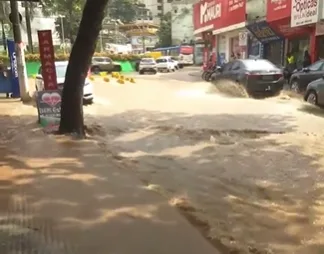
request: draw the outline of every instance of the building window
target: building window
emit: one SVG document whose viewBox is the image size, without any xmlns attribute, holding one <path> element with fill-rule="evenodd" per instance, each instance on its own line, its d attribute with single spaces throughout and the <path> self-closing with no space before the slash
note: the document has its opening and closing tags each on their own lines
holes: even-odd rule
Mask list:
<svg viewBox="0 0 324 254">
<path fill-rule="evenodd" d="M 157 3 L 162 3 L 162 0 L 157 0 Z"/>
<path fill-rule="evenodd" d="M 162 6 L 157 6 L 157 10 L 161 10 L 162 12 Z"/>
<path fill-rule="evenodd" d="M 168 3 L 172 3 L 174 1 L 172 0 L 167 0 Z"/>
</svg>

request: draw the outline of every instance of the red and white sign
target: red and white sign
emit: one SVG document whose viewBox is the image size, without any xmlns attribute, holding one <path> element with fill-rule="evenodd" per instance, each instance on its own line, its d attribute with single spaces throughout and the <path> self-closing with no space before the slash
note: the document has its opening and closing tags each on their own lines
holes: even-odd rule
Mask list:
<svg viewBox="0 0 324 254">
<path fill-rule="evenodd" d="M 291 0 L 267 0 L 267 13 L 266 18 L 267 22 L 270 22 L 290 17 L 291 7 Z"/>
<path fill-rule="evenodd" d="M 319 19 L 320 15 L 319 14 L 319 0 L 292 0 L 291 9 L 291 27 L 295 27 L 300 26 L 316 23 Z"/>
<path fill-rule="evenodd" d="M 39 47 L 41 64 L 42 66 L 42 74 L 45 90 L 56 90 L 57 88 L 57 80 L 55 64 L 55 59 L 53 43 L 52 38 L 52 31 L 50 30 L 40 30 L 42 31 L 38 31 Z"/>
<path fill-rule="evenodd" d="M 216 29 L 220 29 L 232 26 L 233 25 L 242 23 L 245 27 L 246 15 L 246 0 L 204 0 L 199 2 L 194 5 L 194 13 L 193 17 L 195 34 Z"/>
</svg>

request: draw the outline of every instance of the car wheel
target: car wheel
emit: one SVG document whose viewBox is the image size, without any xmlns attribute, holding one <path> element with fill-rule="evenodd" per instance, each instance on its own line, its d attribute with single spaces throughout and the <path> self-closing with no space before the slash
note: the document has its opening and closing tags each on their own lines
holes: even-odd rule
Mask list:
<svg viewBox="0 0 324 254">
<path fill-rule="evenodd" d="M 291 90 L 297 93 L 300 93 L 300 86 L 298 81 L 297 80 L 293 80 L 290 87 Z"/>
<path fill-rule="evenodd" d="M 139 74 L 142 75 L 145 73 L 143 71 L 139 71 Z"/>
<path fill-rule="evenodd" d="M 308 91 L 310 92 L 308 93 L 306 101 L 311 104 L 313 105 L 317 105 L 318 104 L 317 101 L 317 95 L 315 91 L 311 90 L 312 91 Z"/>
<path fill-rule="evenodd" d="M 121 72 L 121 66 L 120 65 L 116 65 L 115 67 L 114 65 L 114 72 Z"/>
<path fill-rule="evenodd" d="M 100 72 L 100 68 L 97 66 L 95 66 L 91 68 L 91 71 L 95 74 L 99 74 Z"/>
<path fill-rule="evenodd" d="M 89 105 L 93 104 L 93 99 L 86 99 L 88 100 L 84 100 L 83 103 L 85 105 Z"/>
<path fill-rule="evenodd" d="M 156 73 L 157 75 L 157 71 L 156 71 L 151 72 L 155 75 Z"/>
</svg>

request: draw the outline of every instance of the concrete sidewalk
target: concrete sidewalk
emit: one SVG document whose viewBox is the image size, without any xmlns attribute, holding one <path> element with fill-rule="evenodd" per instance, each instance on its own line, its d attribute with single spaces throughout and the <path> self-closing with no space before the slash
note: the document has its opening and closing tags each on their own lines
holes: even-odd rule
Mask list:
<svg viewBox="0 0 324 254">
<path fill-rule="evenodd" d="M 28 253 L 34 248 L 41 253 L 114 254 L 213 254 L 218 253 L 200 234 L 197 230 L 186 221 L 175 208 L 171 207 L 166 200 L 159 195 L 145 189 L 143 185 L 134 175 L 131 162 L 124 163 L 121 158 L 116 156 L 93 141 L 72 141 L 66 138 L 57 138 L 45 135 L 38 130 L 33 130 L 33 126 L 27 126 L 25 132 L 18 134 L 10 144 L 0 149 L 3 160 L 1 167 L 2 172 L 7 172 L 7 179 L 0 180 L 0 185 L 10 186 L 10 199 L 0 199 L 0 210 L 2 217 L 0 221 L 0 238 L 4 239 L 0 248 L 0 253 L 6 254 L 13 253 Z"/>
</svg>

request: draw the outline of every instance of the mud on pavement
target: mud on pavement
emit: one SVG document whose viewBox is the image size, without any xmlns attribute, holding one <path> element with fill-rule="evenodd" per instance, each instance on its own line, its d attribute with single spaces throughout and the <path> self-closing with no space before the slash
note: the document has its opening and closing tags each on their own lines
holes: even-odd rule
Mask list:
<svg viewBox="0 0 324 254">
<path fill-rule="evenodd" d="M 242 254 L 253 253 L 265 254 L 274 253 L 306 253 L 315 254 L 324 249 L 322 222 L 324 215 L 322 204 L 321 188 L 324 177 L 322 171 L 324 164 L 324 146 L 321 141 L 323 133 L 297 132 L 278 119 L 271 122 L 264 122 L 265 127 L 268 123 L 268 128 L 243 129 L 236 126 L 226 129 L 226 118 L 221 118 L 223 129 L 184 126 L 178 123 L 189 122 L 190 116 L 185 120 L 178 121 L 166 120 L 158 122 L 154 121 L 154 115 L 146 114 L 147 123 L 140 121 L 141 115 L 135 117 L 136 112 L 131 112 L 134 119 L 126 117 L 126 113 L 114 120 L 125 119 L 131 120 L 125 129 L 120 121 L 120 128 L 110 130 L 110 126 L 106 126 L 106 136 L 104 140 L 107 149 L 117 153 L 119 161 L 133 161 L 131 171 L 138 175 L 147 188 L 158 192 L 170 200 L 170 204 L 175 206 L 219 249 L 226 253 L 238 253 Z M 113 122 L 114 115 L 106 121 Z M 270 126 L 271 124 L 281 126 L 281 128 Z M 203 121 L 201 126 L 208 126 Z"/>
</svg>

